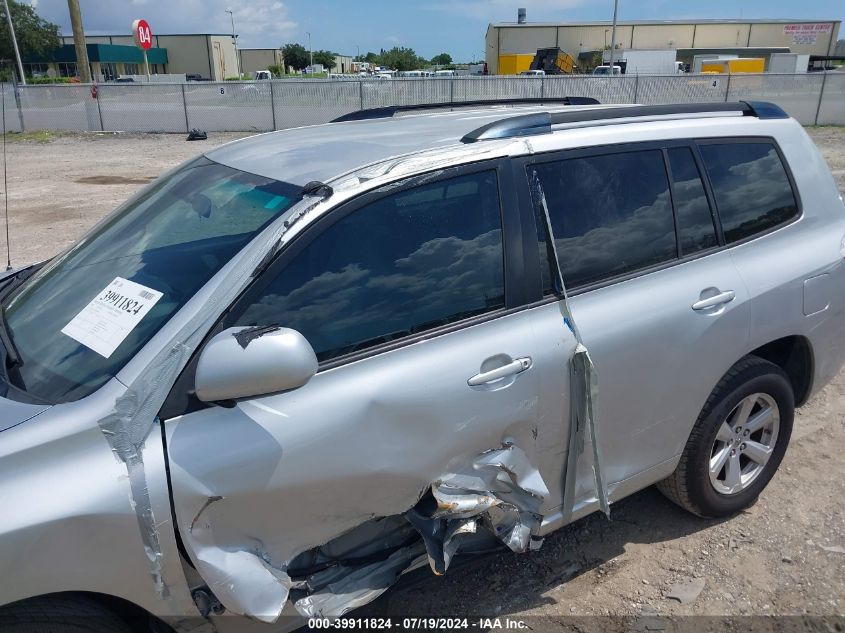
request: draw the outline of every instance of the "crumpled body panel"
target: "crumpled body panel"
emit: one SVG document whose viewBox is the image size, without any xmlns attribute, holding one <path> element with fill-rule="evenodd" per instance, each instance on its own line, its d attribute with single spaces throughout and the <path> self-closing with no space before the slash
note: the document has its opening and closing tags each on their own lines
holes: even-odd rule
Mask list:
<svg viewBox="0 0 845 633">
<path fill-rule="evenodd" d="M 328 544 L 376 518 L 401 516 L 413 510 L 425 518 L 443 524 L 450 537 L 445 543 L 449 558 L 473 529 L 461 520 L 476 516 L 483 525 L 500 528 L 511 549 L 524 550 L 541 519 L 540 509 L 548 490 L 541 471 L 558 478 L 564 442 L 547 454 L 538 441 L 537 375 L 530 369 L 502 389 L 473 389 L 466 383 L 492 351 L 542 356 L 541 344 L 534 340 L 528 313 L 517 313 L 450 335 L 435 338 L 317 374 L 308 384 L 292 392 L 248 400 L 231 409 L 214 407 L 173 419 L 166 424 L 173 493 L 180 534 L 201 574 L 227 609 L 270 621 L 279 615 L 285 600 L 268 601 L 259 611 L 252 610 L 252 591 L 265 589 L 264 582 L 284 586 L 288 575 L 295 590 L 303 590 L 303 581 L 315 575 L 293 563 L 304 552 Z M 418 558 L 427 553 L 418 540 L 386 551 L 389 557 L 361 562 L 360 549 L 342 554 L 356 574 L 339 576 L 326 583 L 312 577 L 311 598 L 301 604 L 303 613 L 337 613 L 360 601 L 327 600 L 332 585 L 344 594 L 357 595 L 354 580 L 363 577 L 370 588 L 387 587 Z M 208 551 L 243 552 L 253 559 L 250 574 L 244 559 L 237 560 L 240 572 L 215 567 L 221 556 Z M 446 495 L 457 493 L 476 497 L 474 511 L 465 506 L 452 517 Z M 436 494 L 445 500 L 437 515 L 420 503 Z M 555 434 L 563 434 L 563 417 L 549 422 Z M 370 564 L 377 583 L 360 569 Z M 230 591 L 224 598 L 217 587 Z"/>
</svg>

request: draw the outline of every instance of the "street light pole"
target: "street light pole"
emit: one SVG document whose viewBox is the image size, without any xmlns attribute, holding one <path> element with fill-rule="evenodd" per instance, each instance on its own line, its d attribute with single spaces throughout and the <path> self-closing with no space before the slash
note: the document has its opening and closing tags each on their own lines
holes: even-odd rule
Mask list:
<svg viewBox="0 0 845 633">
<path fill-rule="evenodd" d="M 5 9 L 6 16 L 8 21 L 11 38 L 22 85 L 26 85 L 26 81 L 21 59 L 18 47 L 12 19 L 7 0 L 3 0 Z"/>
<path fill-rule="evenodd" d="M 313 73 L 313 53 L 311 45 L 311 34 L 310 32 L 306 32 L 306 33 L 308 37 L 309 51 L 309 64 L 310 68 Z"/>
<path fill-rule="evenodd" d="M 240 79 L 242 78 L 241 65 L 240 55 L 239 53 L 235 28 L 233 13 L 232 9 L 227 9 L 224 11 L 230 15 L 232 32 L 232 40 L 235 48 L 238 77 Z"/>
<path fill-rule="evenodd" d="M 614 68 L 613 64 L 614 58 L 614 53 L 616 38 L 616 31 L 618 8 L 618 0 L 614 0 L 614 9 L 612 29 L 611 36 L 611 45 L 610 54 L 609 69 L 609 73 L 611 77 L 614 75 Z"/>
</svg>

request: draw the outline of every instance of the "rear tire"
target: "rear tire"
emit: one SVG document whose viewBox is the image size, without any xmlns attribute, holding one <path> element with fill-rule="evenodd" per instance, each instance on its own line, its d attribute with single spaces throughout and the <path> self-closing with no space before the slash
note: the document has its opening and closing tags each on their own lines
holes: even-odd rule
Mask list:
<svg viewBox="0 0 845 633">
<path fill-rule="evenodd" d="M 775 473 L 783 458 L 791 435 L 794 415 L 794 395 L 788 377 L 780 367 L 757 356 L 747 356 L 735 364 L 717 384 L 704 406 L 692 431 L 675 472 L 656 486 L 672 502 L 696 515 L 711 518 L 729 516 L 754 504 Z"/>
<path fill-rule="evenodd" d="M 41 597 L 12 604 L 0 609 L 0 630 L 4 633 L 132 633 L 136 630 L 125 620 L 118 615 L 106 609 L 95 600 L 85 596 L 62 594 Z"/>
</svg>

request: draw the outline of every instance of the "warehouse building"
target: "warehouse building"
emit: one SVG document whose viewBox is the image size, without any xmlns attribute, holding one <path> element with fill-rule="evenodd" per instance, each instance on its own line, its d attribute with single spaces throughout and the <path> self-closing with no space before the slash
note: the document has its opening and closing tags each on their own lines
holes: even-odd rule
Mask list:
<svg viewBox="0 0 845 633">
<path fill-rule="evenodd" d="M 249 78 L 253 76 L 256 71 L 269 69 L 272 66 L 277 66 L 284 69 L 284 61 L 281 50 L 277 48 L 240 48 L 239 52 L 241 59 L 241 67 L 245 77 Z"/>
<path fill-rule="evenodd" d="M 218 81 L 238 75 L 238 58 L 231 34 L 153 34 L 152 48 L 147 51 L 151 74 L 183 74 Z M 132 34 L 86 35 L 86 44 L 93 77 L 98 81 L 108 81 L 123 75 L 145 75 L 142 50 L 135 46 Z M 36 76 L 69 77 L 78 76 L 73 36 L 65 36 L 61 47 L 46 56 L 24 59 L 25 72 Z"/>
<path fill-rule="evenodd" d="M 700 54 L 736 54 L 740 56 L 766 56 L 775 52 L 788 52 L 821 56 L 834 55 L 841 22 L 836 20 L 824 21 L 739 19 L 725 20 L 618 21 L 616 31 L 616 52 L 633 49 L 675 49 L 679 61 L 691 63 L 694 56 Z M 486 35 L 486 60 L 490 74 L 500 74 L 500 61 L 503 56 L 511 61 L 515 55 L 532 57 L 538 48 L 557 47 L 577 58 L 580 70 L 588 70 L 598 53 L 610 46 L 612 37 L 612 23 L 603 21 L 579 23 L 539 23 L 523 22 L 523 12 L 519 22 L 489 24 Z M 501 72 L 511 72 L 510 63 Z"/>
</svg>

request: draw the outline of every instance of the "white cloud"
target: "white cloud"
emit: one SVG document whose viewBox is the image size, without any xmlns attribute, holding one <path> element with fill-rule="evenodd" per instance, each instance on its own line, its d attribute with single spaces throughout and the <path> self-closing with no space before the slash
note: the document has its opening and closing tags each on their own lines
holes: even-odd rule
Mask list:
<svg viewBox="0 0 845 633">
<path fill-rule="evenodd" d="M 102 34 L 128 33 L 133 19 L 144 18 L 149 22 L 154 34 L 181 33 L 230 33 L 232 29 L 230 17 L 226 10 L 232 10 L 240 45 L 250 47 L 277 47 L 292 40 L 296 34 L 298 23 L 293 20 L 285 3 L 279 0 L 182 0 L 167 2 L 160 0 L 132 0 L 128 2 L 116 2 L 112 0 L 84 0 L 81 7 L 86 33 L 93 35 Z M 57 0 L 42 0 L 38 12 L 45 18 L 60 25 L 62 31 L 69 34 L 71 30 L 66 2 Z"/>
</svg>

